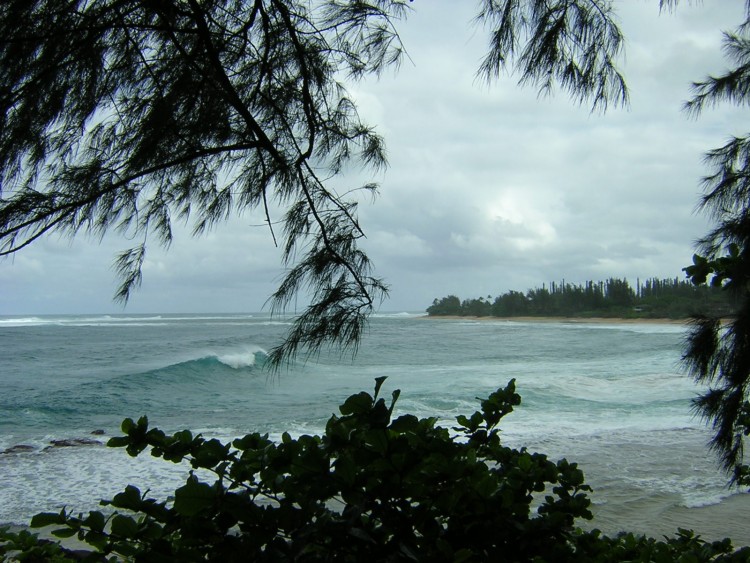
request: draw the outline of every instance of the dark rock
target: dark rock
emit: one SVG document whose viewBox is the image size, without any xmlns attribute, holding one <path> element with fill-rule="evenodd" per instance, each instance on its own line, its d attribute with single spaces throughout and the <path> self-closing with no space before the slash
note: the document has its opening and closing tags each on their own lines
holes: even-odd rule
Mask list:
<svg viewBox="0 0 750 563">
<path fill-rule="evenodd" d="M 93 431 L 90 433 L 93 435 L 104 435 L 105 433 L 106 432 L 102 429 L 97 429 Z"/>
<path fill-rule="evenodd" d="M 32 451 L 36 448 L 34 446 L 22 444 L 18 444 L 4 450 L 1 454 L 12 454 L 24 452 Z"/>
<path fill-rule="evenodd" d="M 86 446 L 98 445 L 102 445 L 102 442 L 93 439 L 85 438 L 74 438 L 72 439 L 67 439 L 51 440 L 50 443 L 51 445 L 44 449 L 47 450 L 53 448 L 69 447 Z"/>
</svg>

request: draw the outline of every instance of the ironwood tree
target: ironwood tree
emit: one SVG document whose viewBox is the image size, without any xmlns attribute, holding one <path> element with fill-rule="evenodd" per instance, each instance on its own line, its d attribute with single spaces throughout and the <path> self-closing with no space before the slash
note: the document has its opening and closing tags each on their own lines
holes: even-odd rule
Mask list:
<svg viewBox="0 0 750 563">
<path fill-rule="evenodd" d="M 710 173 L 703 179 L 704 193 L 700 203 L 701 209 L 715 221 L 715 226 L 699 243 L 699 252 L 685 271 L 695 284 L 709 283 L 726 290 L 737 304 L 734 315 L 727 319 L 715 314 L 696 317 L 686 342 L 684 362 L 697 381 L 707 384 L 710 388 L 694 402 L 696 410 L 711 422 L 715 431 L 712 444 L 736 484 L 750 485 L 750 467 L 745 463 L 744 448 L 746 438 L 750 433 L 750 135 L 732 137 L 725 145 L 707 153 L 706 158 Z M 689 113 L 696 115 L 723 101 L 743 106 L 750 104 L 750 37 L 747 32 L 750 21 L 750 2 L 746 20 L 736 31 L 724 34 L 724 51 L 732 66 L 727 72 L 693 84 L 694 97 L 684 105 Z"/>
<path fill-rule="evenodd" d="M 347 92 L 345 83 L 399 64 L 403 51 L 397 28 L 411 8 L 407 0 L 7 0 L 0 4 L 0 215 L 0 255 L 13 255 L 44 235 L 121 232 L 136 242 L 115 258 L 121 282 L 115 298 L 125 301 L 142 280 L 141 270 L 149 244 L 170 245 L 174 220 L 189 220 L 197 235 L 237 212 L 255 209 L 265 212 L 271 243 L 281 246 L 285 273 L 270 303 L 279 312 L 297 296 L 310 305 L 296 319 L 285 341 L 271 353 L 275 362 L 328 345 L 356 347 L 369 314 L 387 294 L 386 283 L 373 275 L 371 261 L 357 244 L 365 234 L 356 214 L 361 195 L 378 189 L 373 183 L 353 187 L 343 196 L 330 187 L 330 178 L 357 164 L 376 169 L 387 165 L 383 139 L 358 116 L 356 104 Z M 623 42 L 608 2 L 590 0 L 533 2 L 481 1 L 477 19 L 490 33 L 488 53 L 477 72 L 490 81 L 509 64 L 519 71 L 521 80 L 546 91 L 558 84 L 578 101 L 600 108 L 627 100 L 626 84 L 614 64 Z M 272 210 L 282 209 L 282 218 L 272 217 Z"/>
</svg>

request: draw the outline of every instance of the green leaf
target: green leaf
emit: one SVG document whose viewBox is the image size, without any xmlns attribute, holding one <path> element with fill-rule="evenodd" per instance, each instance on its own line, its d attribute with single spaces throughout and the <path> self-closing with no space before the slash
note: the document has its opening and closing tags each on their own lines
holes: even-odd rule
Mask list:
<svg viewBox="0 0 750 563">
<path fill-rule="evenodd" d="M 139 510 L 142 503 L 141 493 L 139 489 L 132 485 L 128 485 L 124 491 L 115 495 L 111 503 L 114 507 L 136 511 Z"/>
<path fill-rule="evenodd" d="M 389 443 L 386 431 L 382 429 L 374 429 L 367 432 L 365 436 L 365 443 L 376 452 L 383 455 L 387 452 Z"/>
<path fill-rule="evenodd" d="M 409 414 L 405 414 L 392 421 L 389 428 L 393 431 L 401 434 L 409 432 L 416 432 L 419 428 L 419 420 L 416 416 Z"/>
<path fill-rule="evenodd" d="M 129 445 L 130 441 L 129 436 L 117 436 L 109 439 L 107 443 L 107 447 L 125 447 Z"/>
<path fill-rule="evenodd" d="M 124 538 L 133 538 L 138 533 L 138 523 L 131 517 L 119 514 L 116 514 L 113 518 L 111 524 L 111 533 Z"/>
<path fill-rule="evenodd" d="M 353 527 L 348 530 L 349 535 L 360 540 L 370 543 L 375 544 L 376 542 L 368 532 L 360 528 Z"/>
<path fill-rule="evenodd" d="M 349 486 L 353 484 L 356 476 L 357 469 L 356 465 L 350 456 L 346 455 L 338 458 L 334 465 L 334 475 L 342 480 L 345 484 Z"/>
<path fill-rule="evenodd" d="M 473 482 L 473 488 L 477 493 L 486 498 L 492 495 L 497 489 L 497 481 L 490 474 L 483 474 L 476 477 Z"/>
<path fill-rule="evenodd" d="M 453 563 L 461 563 L 473 560 L 475 555 L 474 552 L 467 548 L 465 548 L 456 552 L 453 556 Z"/>
<path fill-rule="evenodd" d="M 517 461 L 517 464 L 520 469 L 525 472 L 529 472 L 533 465 L 531 456 L 525 453 L 520 455 Z"/>
<path fill-rule="evenodd" d="M 216 497 L 216 493 L 213 487 L 205 483 L 198 481 L 197 478 L 191 476 L 188 480 L 185 486 L 178 488 L 175 492 L 175 496 L 174 507 L 175 511 L 184 516 L 193 516 L 210 507 L 214 504 Z"/>
<path fill-rule="evenodd" d="M 29 525 L 33 528 L 45 527 L 51 525 L 59 525 L 65 523 L 65 518 L 64 514 L 58 513 L 40 513 L 33 516 Z"/>
<path fill-rule="evenodd" d="M 375 393 L 374 397 L 377 398 L 380 390 L 383 384 L 387 378 L 387 376 L 381 376 L 375 378 Z"/>
<path fill-rule="evenodd" d="M 367 412 L 372 408 L 374 400 L 367 392 L 361 392 L 360 393 L 350 396 L 339 409 L 342 415 L 361 414 Z"/>
<path fill-rule="evenodd" d="M 127 542 L 121 541 L 113 544 L 112 549 L 115 552 L 126 557 L 128 561 L 136 559 L 136 555 L 138 554 L 140 550 L 138 546 Z"/>
<path fill-rule="evenodd" d="M 392 414 L 401 392 L 400 389 L 397 389 L 392 392 L 392 400 L 388 412 L 389 418 Z"/>
<path fill-rule="evenodd" d="M 108 543 L 109 539 L 108 535 L 100 531 L 92 530 L 84 535 L 83 540 L 90 545 L 94 546 L 96 548 L 101 551 L 104 551 Z"/>
<path fill-rule="evenodd" d="M 92 511 L 85 520 L 81 523 L 93 530 L 99 531 L 103 530 L 106 523 L 105 516 L 101 512 L 97 511 Z"/>
<path fill-rule="evenodd" d="M 52 531 L 51 534 L 59 538 L 69 538 L 76 534 L 77 530 L 69 528 L 63 528 L 57 529 Z"/>
<path fill-rule="evenodd" d="M 121 429 L 124 433 L 128 434 L 135 426 L 133 419 L 129 418 L 125 418 L 127 419 L 124 419 L 121 425 Z"/>
<path fill-rule="evenodd" d="M 222 461 L 226 459 L 229 451 L 229 446 L 216 439 L 211 439 L 201 444 L 193 453 L 194 459 L 193 463 L 194 467 L 213 468 Z"/>
<path fill-rule="evenodd" d="M 271 443 L 268 439 L 268 434 L 261 435 L 258 433 L 252 433 L 236 439 L 232 443 L 233 447 L 239 450 L 254 450 L 263 448 Z"/>
<path fill-rule="evenodd" d="M 174 434 L 174 439 L 182 444 L 190 444 L 193 440 L 193 435 L 191 431 L 186 429 L 178 432 Z"/>
</svg>

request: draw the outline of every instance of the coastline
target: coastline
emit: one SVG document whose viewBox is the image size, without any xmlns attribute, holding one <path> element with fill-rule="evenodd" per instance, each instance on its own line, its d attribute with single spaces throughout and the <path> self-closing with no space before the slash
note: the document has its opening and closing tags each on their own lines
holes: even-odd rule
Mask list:
<svg viewBox="0 0 750 563">
<path fill-rule="evenodd" d="M 680 528 L 694 531 L 704 541 L 715 541 L 730 538 L 735 549 L 750 545 L 750 529 L 747 525 L 747 516 L 750 512 L 750 492 L 730 494 L 718 502 L 705 505 L 688 507 L 682 504 L 676 496 L 665 495 L 656 503 L 654 498 L 613 499 L 606 496 L 612 491 L 599 491 L 594 485 L 594 492 L 589 495 L 593 502 L 591 509 L 595 519 L 590 521 L 579 520 L 575 523 L 585 530 L 598 529 L 607 535 L 614 536 L 623 531 L 655 538 L 674 537 Z M 419 320 L 434 320 L 442 322 L 501 322 L 506 323 L 632 325 L 642 324 L 655 325 L 689 326 L 690 319 L 649 318 L 520 316 L 516 317 L 485 317 L 424 314 L 415 318 Z"/>
<path fill-rule="evenodd" d="M 440 315 L 425 315 L 413 317 L 420 320 L 444 320 L 494 322 L 551 323 L 587 324 L 658 324 L 687 325 L 690 319 L 648 318 L 596 317 L 563 317 L 535 316 L 502 317 L 484 316 L 486 317 L 466 316 Z"/>
<path fill-rule="evenodd" d="M 634 499 L 627 505 L 618 504 L 613 506 L 604 502 L 599 504 L 595 490 L 590 496 L 594 502 L 591 507 L 594 518 L 589 521 L 581 519 L 576 520 L 576 525 L 585 530 L 599 529 L 606 535 L 613 537 L 622 532 L 631 532 L 660 540 L 666 537 L 675 537 L 679 529 L 693 530 L 701 539 L 710 542 L 730 538 L 735 549 L 750 545 L 750 530 L 746 523 L 746 516 L 750 510 L 750 493 L 733 494 L 714 504 L 695 507 L 686 507 L 677 503 L 674 498 L 665 498 L 660 506 L 642 502 L 642 499 Z M 36 534 L 41 538 L 60 543 L 64 548 L 72 550 L 92 550 L 92 547 L 74 536 L 70 538 L 57 538 L 51 532 L 60 526 L 51 525 L 41 528 L 32 528 L 22 525 L 7 525 L 10 532 L 19 532 L 24 529 Z"/>
<path fill-rule="evenodd" d="M 664 498 L 662 503 L 655 504 L 636 498 L 625 504 L 619 503 L 612 505 L 606 504 L 606 493 L 602 504 L 597 504 L 596 489 L 591 496 L 594 503 L 591 508 L 594 518 L 590 521 L 580 521 L 576 522 L 584 529 L 599 529 L 608 535 L 613 536 L 622 531 L 641 534 L 658 539 L 674 536 L 679 528 L 692 530 L 705 541 L 717 541 L 726 538 L 730 538 L 735 548 L 746 546 L 750 546 L 750 528 L 747 524 L 747 516 L 750 512 L 750 493 L 733 494 L 716 503 L 697 507 L 688 507 L 681 505 L 673 498 Z"/>
</svg>

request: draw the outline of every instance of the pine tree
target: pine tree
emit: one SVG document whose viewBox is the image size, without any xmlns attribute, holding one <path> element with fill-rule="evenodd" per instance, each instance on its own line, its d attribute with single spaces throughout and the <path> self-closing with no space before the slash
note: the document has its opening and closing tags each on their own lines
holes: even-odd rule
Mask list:
<svg viewBox="0 0 750 563">
<path fill-rule="evenodd" d="M 151 243 L 170 245 L 173 220 L 191 218 L 194 234 L 201 234 L 234 213 L 255 208 L 265 213 L 271 240 L 281 246 L 286 273 L 272 297 L 273 310 L 281 311 L 299 295 L 311 302 L 272 357 L 276 363 L 303 350 L 314 351 L 327 344 L 356 347 L 369 314 L 387 294 L 387 284 L 373 276 L 370 260 L 357 243 L 365 235 L 357 217 L 357 195 L 341 196 L 329 187 L 328 179 L 357 164 L 376 169 L 386 165 L 383 139 L 358 117 L 356 105 L 341 81 L 379 73 L 400 61 L 402 48 L 396 27 L 410 9 L 407 0 L 131 0 L 4 0 L 0 8 L 0 255 L 12 255 L 45 235 L 121 232 L 137 243 L 120 254 L 116 262 L 122 283 L 115 296 L 124 302 L 142 279 L 141 269 Z M 575 1 L 527 2 L 483 1 L 477 19 L 490 30 L 490 46 L 479 72 L 490 81 L 510 63 L 520 72 L 521 80 L 547 92 L 557 83 L 575 99 L 598 108 L 627 100 L 625 82 L 613 63 L 623 43 L 608 2 Z M 269 208 L 272 201 L 285 212 L 278 231 Z M 348 193 L 372 193 L 377 186 L 367 183 Z"/>
<path fill-rule="evenodd" d="M 701 204 L 704 212 L 716 220 L 716 226 L 701 240 L 699 252 L 704 256 L 695 255 L 693 266 L 684 269 L 695 283 L 706 283 L 711 276 L 713 285 L 724 287 L 738 303 L 734 318 L 725 326 L 717 314 L 696 317 L 687 342 L 684 361 L 696 380 L 711 385 L 710 389 L 695 402 L 696 409 L 714 425 L 715 433 L 712 444 L 719 453 L 726 469 L 732 472 L 735 481 L 750 484 L 750 473 L 744 462 L 744 440 L 750 429 L 750 135 L 733 138 L 723 146 L 708 153 L 706 159 L 712 171 L 704 180 L 705 191 Z M 750 102 L 750 38 L 748 32 L 750 5 L 747 19 L 735 33 L 725 33 L 724 51 L 734 66 L 727 73 L 693 84 L 694 96 L 686 105 L 687 111 L 696 115 L 723 100 L 743 106 Z"/>
</svg>

